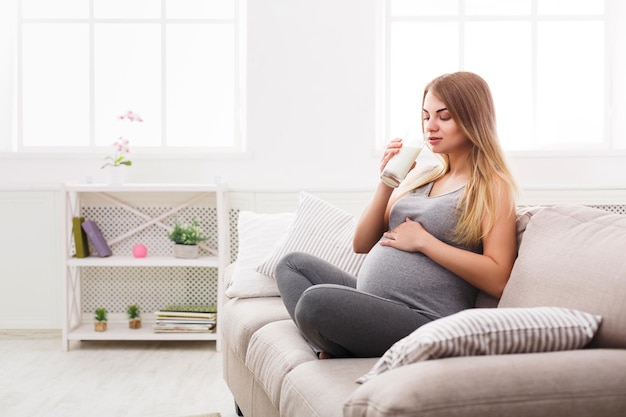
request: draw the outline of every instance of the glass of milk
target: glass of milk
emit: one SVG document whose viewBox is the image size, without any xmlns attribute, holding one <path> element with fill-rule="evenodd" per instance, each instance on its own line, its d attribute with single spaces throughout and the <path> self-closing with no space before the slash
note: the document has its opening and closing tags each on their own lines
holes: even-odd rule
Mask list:
<svg viewBox="0 0 626 417">
<path fill-rule="evenodd" d="M 415 162 L 425 143 L 421 129 L 411 128 L 405 135 L 402 141 L 402 146 L 397 154 L 390 159 L 386 165 L 381 175 L 381 181 L 391 187 L 396 188 L 407 175 L 413 163 Z"/>
</svg>

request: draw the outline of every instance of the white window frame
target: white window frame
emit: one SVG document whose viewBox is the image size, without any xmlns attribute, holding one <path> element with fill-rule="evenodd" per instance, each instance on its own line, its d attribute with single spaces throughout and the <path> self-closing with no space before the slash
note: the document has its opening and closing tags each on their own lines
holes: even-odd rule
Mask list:
<svg viewBox="0 0 626 417">
<path fill-rule="evenodd" d="M 247 0 L 233 0 L 235 9 L 233 18 L 182 19 L 165 17 L 165 0 L 156 0 L 161 2 L 161 18 L 148 18 L 98 19 L 94 17 L 94 1 L 89 0 L 89 18 L 79 19 L 48 18 L 44 19 L 26 19 L 21 16 L 21 0 L 14 0 L 16 13 L 14 59 L 11 77 L 16 88 L 13 92 L 13 116 L 10 139 L 11 143 L 1 143 L 0 152 L 7 152 L 16 156 L 25 155 L 52 155 L 61 153 L 66 156 L 78 156 L 88 154 L 99 154 L 110 151 L 109 147 L 97 146 L 95 142 L 94 85 L 94 28 L 97 23 L 161 23 L 161 66 L 164 70 L 166 63 L 166 38 L 163 34 L 167 24 L 182 24 L 215 23 L 220 24 L 232 22 L 233 26 L 235 46 L 234 57 L 235 80 L 234 93 L 234 145 L 230 147 L 218 147 L 212 146 L 200 147 L 167 145 L 165 124 L 167 123 L 165 94 L 167 93 L 165 71 L 162 71 L 161 82 L 161 139 L 159 147 L 133 147 L 133 154 L 160 157 L 175 155 L 190 158 L 213 156 L 220 158 L 226 155 L 236 155 L 246 153 L 246 105 L 245 101 L 246 81 L 246 32 Z M 21 27 L 22 23 L 63 23 L 68 21 L 89 24 L 90 30 L 89 46 L 90 50 L 90 95 L 90 124 L 89 145 L 84 147 L 52 146 L 23 146 L 22 108 Z"/>
<path fill-rule="evenodd" d="M 623 53 L 626 43 L 626 29 L 619 26 L 626 18 L 626 5 L 619 0 L 599 0 L 605 2 L 605 85 L 605 98 L 604 137 L 601 149 L 588 150 L 563 148 L 550 150 L 531 149 L 527 150 L 504 150 L 510 155 L 517 157 L 558 156 L 626 156 L 626 80 L 620 79 L 620 74 L 626 73 L 626 58 Z M 380 152 L 390 138 L 390 80 L 391 20 L 391 0 L 377 0 L 377 39 L 376 52 L 377 56 L 376 101 L 376 151 Z M 537 55 L 536 35 L 536 24 L 540 19 L 537 15 L 537 0 L 532 0 L 533 16 L 533 56 Z M 470 20 L 466 15 L 456 21 L 461 25 Z M 462 70 L 464 51 L 459 47 L 461 67 L 457 70 Z M 446 16 L 447 21 L 455 21 L 454 17 Z M 458 0 L 461 8 L 464 0 Z M 584 117 L 584 109 L 581 109 L 581 117 Z M 398 18 L 406 21 L 412 18 Z M 532 112 L 536 115 L 536 109 Z"/>
</svg>

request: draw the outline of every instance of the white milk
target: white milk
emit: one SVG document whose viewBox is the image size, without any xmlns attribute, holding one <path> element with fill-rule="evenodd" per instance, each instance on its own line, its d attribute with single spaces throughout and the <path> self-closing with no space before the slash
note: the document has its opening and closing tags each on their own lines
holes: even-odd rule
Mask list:
<svg viewBox="0 0 626 417">
<path fill-rule="evenodd" d="M 405 144 L 403 140 L 403 144 L 398 153 L 389 160 L 381 176 L 381 181 L 391 187 L 396 188 L 407 175 L 413 163 L 417 158 L 421 151 L 424 145 L 423 141 L 418 142 L 414 141 L 408 141 L 410 142 Z"/>
</svg>

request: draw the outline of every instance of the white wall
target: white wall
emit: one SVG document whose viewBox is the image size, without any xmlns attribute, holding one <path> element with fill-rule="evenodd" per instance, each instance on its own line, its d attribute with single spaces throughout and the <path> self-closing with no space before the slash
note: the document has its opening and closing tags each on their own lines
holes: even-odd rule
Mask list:
<svg viewBox="0 0 626 417">
<path fill-rule="evenodd" d="M 248 151 L 243 157 L 224 156 L 176 160 L 155 158 L 149 159 L 134 155 L 129 180 L 150 182 L 211 181 L 217 176 L 234 187 L 257 188 L 282 188 L 371 187 L 376 179 L 377 164 L 374 156 L 374 114 L 375 20 L 373 0 L 357 1 L 254 0 L 248 2 L 247 55 L 247 111 Z M 83 180 L 88 176 L 97 181 L 104 178 L 99 157 L 74 159 L 59 157 L 5 158 L 0 162 L 0 181 L 50 182 L 69 180 Z M 17 177 L 2 175 L 14 170 L 20 173 Z M 49 132 L 54 136 L 63 132 Z"/>
<path fill-rule="evenodd" d="M 375 154 L 376 0 L 249 0 L 248 5 L 247 49 L 247 153 L 241 156 L 196 156 L 178 159 L 133 155 L 134 164 L 127 179 L 132 182 L 212 182 L 217 176 L 239 192 L 249 190 L 371 190 L 377 181 L 379 155 Z M 57 193 L 46 188 L 68 180 L 84 181 L 89 177 L 95 182 L 104 181 L 104 173 L 100 171 L 101 157 L 32 155 L 0 155 L 0 186 L 10 193 L 2 195 L 2 231 L 20 233 L 20 224 L 29 224 L 28 231 L 50 229 L 41 235 L 26 239 L 26 244 L 32 243 L 35 252 L 30 256 L 5 239 L 3 247 L 3 266 L 0 280 L 1 300 L 5 307 L 0 313 L 0 327 L 59 327 L 61 273 L 58 242 L 61 236 L 49 226 L 61 217 L 58 210 L 52 210 Z M 508 155 L 519 183 L 530 197 L 526 201 L 540 203 L 548 201 L 625 203 L 624 192 L 611 192 L 611 188 L 626 188 L 626 153 L 587 155 Z M 12 201 L 33 186 L 38 187 L 37 200 L 31 204 L 27 197 L 17 210 Z M 7 120 L 9 92 L 4 89 L 0 92 L 0 120 Z M 0 86 L 6 85 L 10 64 L 6 56 L 0 56 Z M 39 310 L 30 317 L 24 317 L 17 306 L 36 305 Z M 0 127 L 0 140 L 10 134 L 10 129 L 4 123 Z M 564 196 L 556 195 L 552 185 L 566 191 Z M 626 120 L 626 115 L 615 114 L 616 120 Z M 52 138 L 64 132 L 49 131 Z"/>
<path fill-rule="evenodd" d="M 376 182 L 379 156 L 375 154 L 376 0 L 255 0 L 248 2 L 247 53 L 247 134 L 248 152 L 242 156 L 208 156 L 196 155 L 191 159 L 168 159 L 133 155 L 134 164 L 128 176 L 132 182 L 181 182 L 212 181 L 218 176 L 233 188 L 254 189 L 371 189 Z M 510 155 L 509 159 L 520 185 L 626 186 L 626 154 L 609 155 L 556 157 L 549 156 Z M 88 176 L 95 181 L 104 181 L 100 157 L 0 156 L 0 183 L 51 183 L 69 180 L 84 181 Z M 0 129 L 0 134 L 7 135 L 7 129 Z M 53 137 L 64 133 L 51 131 Z M 0 111 L 6 111 L 6 106 L 0 106 Z"/>
</svg>

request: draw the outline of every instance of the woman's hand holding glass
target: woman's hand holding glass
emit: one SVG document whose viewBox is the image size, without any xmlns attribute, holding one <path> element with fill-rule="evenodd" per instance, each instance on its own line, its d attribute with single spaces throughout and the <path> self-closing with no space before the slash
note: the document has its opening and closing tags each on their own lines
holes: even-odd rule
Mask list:
<svg viewBox="0 0 626 417">
<path fill-rule="evenodd" d="M 385 184 L 393 188 L 398 187 L 400 183 L 406 176 L 409 171 L 415 167 L 417 157 L 421 151 L 424 145 L 424 140 L 421 132 L 417 133 L 416 129 L 410 129 L 403 139 L 396 138 L 389 142 L 383 155 L 381 163 L 381 181 Z"/>
<path fill-rule="evenodd" d="M 393 138 L 387 145 L 384 152 L 381 160 L 380 171 L 381 175 L 383 173 L 387 164 L 391 158 L 397 154 L 402 146 L 402 138 Z"/>
</svg>

